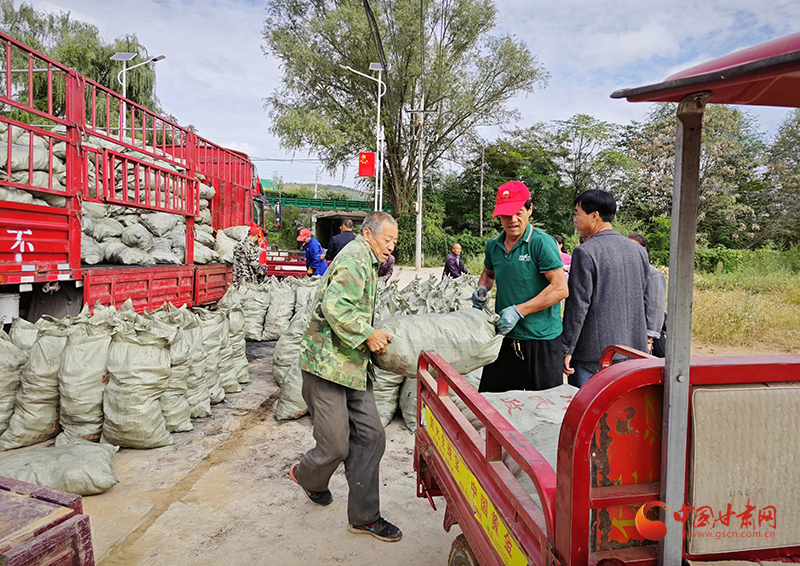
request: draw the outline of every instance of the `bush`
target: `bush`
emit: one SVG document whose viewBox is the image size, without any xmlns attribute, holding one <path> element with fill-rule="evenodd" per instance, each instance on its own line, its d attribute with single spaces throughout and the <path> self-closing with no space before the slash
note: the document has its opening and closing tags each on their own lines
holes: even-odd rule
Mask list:
<svg viewBox="0 0 800 566">
<path fill-rule="evenodd" d="M 697 246 L 695 253 L 695 270 L 710 273 L 733 273 L 745 271 L 752 271 L 766 274 L 781 271 L 800 272 L 800 244 L 785 253 L 774 249 L 765 248 L 754 250 L 733 249 L 721 248 L 711 248 L 704 246 Z M 657 266 L 669 267 L 669 251 L 657 251 L 651 250 L 651 262 Z"/>
<path fill-rule="evenodd" d="M 467 232 L 455 235 L 444 232 L 439 216 L 433 213 L 427 218 L 423 215 L 423 236 L 422 243 L 423 253 L 426 258 L 444 258 L 450 253 L 453 243 L 459 243 L 462 247 L 462 256 L 483 256 L 486 243 L 495 233 L 486 234 L 482 237 L 475 236 Z M 416 218 L 414 214 L 397 217 L 399 234 L 394 254 L 399 263 L 410 263 L 415 261 L 416 245 Z"/>
</svg>

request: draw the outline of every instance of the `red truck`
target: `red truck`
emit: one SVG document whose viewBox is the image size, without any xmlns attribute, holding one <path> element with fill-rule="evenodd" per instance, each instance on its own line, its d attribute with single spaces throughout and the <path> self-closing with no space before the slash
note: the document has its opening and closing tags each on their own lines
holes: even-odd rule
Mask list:
<svg viewBox="0 0 800 566">
<path fill-rule="evenodd" d="M 421 354 L 418 367 L 417 424 L 414 465 L 418 480 L 418 498 L 445 498 L 444 528 L 461 527 L 448 559 L 449 566 L 665 566 L 800 562 L 800 492 L 796 489 L 800 418 L 800 355 L 690 359 L 694 258 L 703 111 L 707 103 L 800 107 L 800 33 L 743 50 L 677 74 L 662 83 L 615 92 L 612 97 L 637 101 L 678 103 L 671 246 L 666 359 L 615 346 L 604 351 L 599 372 L 568 401 L 558 433 L 556 462 L 552 464 L 509 421 L 514 411 L 540 408 L 521 392 L 508 393 L 502 413 L 432 350 Z M 459 397 L 485 429 L 481 434 L 449 396 Z M 612 365 L 615 354 L 632 359 Z M 513 463 L 521 472 L 512 475 Z M 526 491 L 521 482 L 534 485 Z"/>
<path fill-rule="evenodd" d="M 0 99 L 5 109 L 0 121 L 0 320 L 21 311 L 33 320 L 42 314 L 61 316 L 78 312 L 84 303 L 120 304 L 130 297 L 138 310 L 154 308 L 165 302 L 193 305 L 211 304 L 222 296 L 231 278 L 231 268 L 223 264 L 194 265 L 194 230 L 200 211 L 199 182 L 213 187 L 217 193 L 207 206 L 214 230 L 253 222 L 263 224 L 263 214 L 254 215 L 254 199 L 261 191 L 255 168 L 246 154 L 222 147 L 133 102 L 1 33 Z M 185 256 L 183 265 L 120 266 L 116 265 L 81 265 L 81 214 L 84 201 L 180 215 L 185 219 Z M 297 267 L 302 257 L 291 252 L 268 252 L 268 273 L 272 275 L 303 275 Z M 36 197 L 15 200 L 7 195 L 29 195 Z"/>
</svg>

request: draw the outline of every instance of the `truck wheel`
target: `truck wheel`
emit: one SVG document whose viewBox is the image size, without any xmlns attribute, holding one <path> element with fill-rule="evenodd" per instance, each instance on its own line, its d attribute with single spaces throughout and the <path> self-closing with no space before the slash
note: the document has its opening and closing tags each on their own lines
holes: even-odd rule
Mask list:
<svg viewBox="0 0 800 566">
<path fill-rule="evenodd" d="M 448 566 L 480 566 L 477 560 L 471 550 L 465 537 L 462 533 L 454 541 L 452 545 L 448 563 Z"/>
</svg>

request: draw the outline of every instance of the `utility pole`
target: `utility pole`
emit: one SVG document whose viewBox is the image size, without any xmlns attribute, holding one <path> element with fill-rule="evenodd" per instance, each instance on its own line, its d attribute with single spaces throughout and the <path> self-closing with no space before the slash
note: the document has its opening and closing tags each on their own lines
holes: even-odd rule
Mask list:
<svg viewBox="0 0 800 566">
<path fill-rule="evenodd" d="M 424 99 L 424 92 L 422 93 L 421 103 L 419 117 L 419 141 L 418 164 L 418 177 L 417 204 L 416 227 L 416 256 L 415 265 L 416 271 L 421 271 L 422 263 L 422 208 L 423 190 L 424 168 L 424 110 L 425 106 Z"/>
<path fill-rule="evenodd" d="M 479 233 L 482 238 L 483 235 L 483 219 L 484 215 L 483 210 L 483 197 L 484 175 L 484 165 L 485 147 L 482 147 L 482 155 L 480 177 L 480 188 L 479 221 Z"/>
<path fill-rule="evenodd" d="M 315 185 L 314 190 L 314 199 L 318 199 L 318 191 L 319 171 L 319 166 L 317 166 L 316 169 Z"/>
</svg>

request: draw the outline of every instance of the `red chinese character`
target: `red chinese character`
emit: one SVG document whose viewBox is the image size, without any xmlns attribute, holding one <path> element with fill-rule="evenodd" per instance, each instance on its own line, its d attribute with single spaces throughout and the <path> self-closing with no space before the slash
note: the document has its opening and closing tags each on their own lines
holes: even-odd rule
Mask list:
<svg viewBox="0 0 800 566">
<path fill-rule="evenodd" d="M 491 519 L 492 523 L 492 529 L 496 532 L 494 533 L 498 534 L 499 521 L 496 512 L 495 513 L 493 510 Z"/>
<path fill-rule="evenodd" d="M 724 514 L 720 510 L 718 517 L 718 522 L 727 527 L 730 526 L 730 522 L 731 516 L 735 514 L 732 509 L 732 505 L 729 503 L 727 506 L 727 510 Z"/>
<path fill-rule="evenodd" d="M 457 473 L 458 472 L 460 471 L 460 459 L 457 454 L 454 461 L 454 467 Z"/>
<path fill-rule="evenodd" d="M 741 522 L 740 529 L 751 528 L 755 529 L 755 522 L 752 511 L 756 510 L 756 506 L 751 506 L 749 497 L 746 506 L 745 511 L 735 516 L 741 518 Z"/>
<path fill-rule="evenodd" d="M 512 542 L 509 534 L 507 532 L 504 536 L 504 542 L 505 540 L 504 546 L 506 551 L 510 556 L 512 552 Z"/>
<path fill-rule="evenodd" d="M 481 511 L 484 516 L 488 515 L 488 502 L 486 498 L 485 494 L 481 493 Z"/>
<path fill-rule="evenodd" d="M 714 519 L 714 513 L 712 508 L 708 506 L 699 507 L 695 512 L 693 523 L 693 527 L 696 528 L 711 526 L 712 528 L 716 525 L 711 523 Z"/>
<path fill-rule="evenodd" d="M 452 447 L 449 443 L 447 446 L 447 451 L 448 457 L 452 457 Z"/>
<path fill-rule="evenodd" d="M 542 407 L 544 405 L 556 405 L 553 401 L 540 396 L 532 396 L 531 399 L 537 401 L 539 401 L 538 402 L 535 408 L 538 409 Z"/>
<path fill-rule="evenodd" d="M 768 506 L 761 509 L 758 516 L 759 523 L 759 527 L 761 526 L 762 522 L 764 522 L 773 529 L 777 529 L 777 517 L 776 508 L 773 506 Z"/>
<path fill-rule="evenodd" d="M 500 399 L 508 408 L 508 414 L 511 415 L 511 411 L 516 409 L 520 410 L 524 407 L 524 403 L 521 402 L 515 399 Z"/>
<path fill-rule="evenodd" d="M 471 489 L 472 495 L 474 500 L 477 500 L 477 487 L 474 481 L 472 482 L 471 483 Z"/>
<path fill-rule="evenodd" d="M 682 523 L 686 521 L 694 508 L 693 506 L 688 506 L 685 502 L 680 511 L 673 514 L 675 520 Z"/>
</svg>

